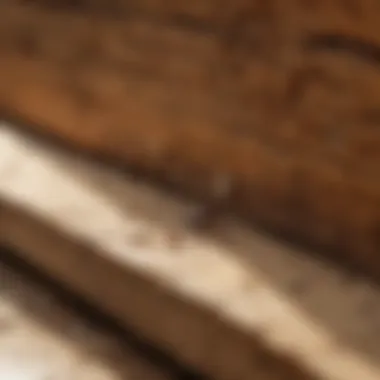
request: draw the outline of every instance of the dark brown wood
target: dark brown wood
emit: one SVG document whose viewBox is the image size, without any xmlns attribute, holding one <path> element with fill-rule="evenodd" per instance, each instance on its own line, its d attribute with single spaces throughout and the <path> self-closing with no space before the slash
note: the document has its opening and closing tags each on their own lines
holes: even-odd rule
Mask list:
<svg viewBox="0 0 380 380">
<path fill-rule="evenodd" d="M 226 203 L 273 231 L 316 246 L 331 257 L 339 257 L 376 276 L 380 275 L 380 128 L 380 29 L 379 25 L 380 5 L 374 1 L 208 1 L 165 1 L 160 0 L 128 1 L 8 1 L 0 3 L 0 105 L 5 114 L 11 114 L 30 124 L 37 131 L 56 136 L 77 148 L 146 172 L 210 200 L 215 199 L 221 181 Z"/>
</svg>

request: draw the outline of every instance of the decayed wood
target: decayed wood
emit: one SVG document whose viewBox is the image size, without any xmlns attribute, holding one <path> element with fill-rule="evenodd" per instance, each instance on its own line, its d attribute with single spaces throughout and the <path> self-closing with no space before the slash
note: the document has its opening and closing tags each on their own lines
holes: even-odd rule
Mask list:
<svg viewBox="0 0 380 380">
<path fill-rule="evenodd" d="M 253 379 L 374 380 L 379 378 L 379 337 L 380 291 L 368 282 L 343 273 L 335 268 L 258 235 L 233 221 L 221 220 L 213 235 L 202 236 L 188 230 L 184 221 L 194 205 L 179 202 L 143 185 L 122 179 L 119 175 L 84 162 L 78 158 L 51 150 L 36 143 L 8 128 L 2 127 L 0 137 L 0 241 L 16 248 L 23 258 L 46 271 L 152 342 L 184 363 L 213 376 L 216 380 Z"/>
<path fill-rule="evenodd" d="M 378 4 L 374 1 L 220 1 L 80 1 L 25 1 L 7 0 L 0 4 L 0 105 L 4 113 L 33 124 L 34 130 L 54 135 L 80 149 L 147 172 L 210 200 L 219 193 L 218 185 L 223 182 L 225 202 L 273 231 L 319 246 L 323 252 L 345 259 L 375 275 L 380 275 L 379 249 L 380 187 L 378 169 L 380 164 L 379 109 L 380 90 Z"/>
</svg>

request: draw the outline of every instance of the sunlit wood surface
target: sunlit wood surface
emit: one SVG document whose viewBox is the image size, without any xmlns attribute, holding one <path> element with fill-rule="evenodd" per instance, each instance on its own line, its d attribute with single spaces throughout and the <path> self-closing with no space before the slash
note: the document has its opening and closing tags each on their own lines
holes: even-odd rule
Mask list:
<svg viewBox="0 0 380 380">
<path fill-rule="evenodd" d="M 98 328 L 96 324 L 75 313 L 53 293 L 6 265 L 0 260 L 0 378 L 10 380 L 63 380 L 67 379 L 86 380 L 171 380 L 175 379 L 170 372 L 152 363 L 146 358 L 123 343 L 118 338 Z"/>
<path fill-rule="evenodd" d="M 273 379 L 374 380 L 379 378 L 380 336 L 380 294 L 376 287 L 306 254 L 254 232 L 234 220 L 222 219 L 209 232 L 201 233 L 190 230 L 186 221 L 196 205 L 180 201 L 146 185 L 129 180 L 120 174 L 87 162 L 71 154 L 37 142 L 3 125 L 0 131 L 0 237 L 3 242 L 19 250 L 21 257 L 48 272 L 183 363 L 211 375 L 218 380 L 249 380 L 260 377 Z"/>
<path fill-rule="evenodd" d="M 77 2 L 66 0 L 4 0 L 0 4 L 0 114 L 23 122 L 28 129 L 57 138 L 68 145 L 167 182 L 208 202 L 220 197 L 230 207 L 266 228 L 307 245 L 316 246 L 323 253 L 380 277 L 380 182 L 378 172 L 380 164 L 380 84 L 379 3 L 373 0 L 347 1 L 321 0 L 317 1 L 283 0 L 250 1 L 198 0 L 92 0 Z"/>
</svg>

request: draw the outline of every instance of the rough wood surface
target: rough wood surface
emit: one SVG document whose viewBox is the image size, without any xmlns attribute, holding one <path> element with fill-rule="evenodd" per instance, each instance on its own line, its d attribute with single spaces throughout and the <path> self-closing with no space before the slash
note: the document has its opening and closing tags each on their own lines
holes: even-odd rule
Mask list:
<svg viewBox="0 0 380 380">
<path fill-rule="evenodd" d="M 146 0 L 142 1 L 27 1 L 7 0 L 0 3 L 0 106 L 4 113 L 33 124 L 35 130 L 56 136 L 83 150 L 141 169 L 209 199 L 215 197 L 220 181 L 230 184 L 224 200 L 262 225 L 300 240 L 318 245 L 321 251 L 350 261 L 359 268 L 380 276 L 380 183 L 378 169 L 380 164 L 379 105 L 380 100 L 379 41 L 379 23 L 380 7 L 377 1 L 300 1 L 173 1 Z"/>
<path fill-rule="evenodd" d="M 180 202 L 141 184 L 125 180 L 117 174 L 41 145 L 3 126 L 0 135 L 0 241 L 18 249 L 21 257 L 46 271 L 69 286 L 185 364 L 211 375 L 218 380 L 284 379 L 343 380 L 377 380 L 380 375 L 378 359 L 380 355 L 380 291 L 369 282 L 361 280 L 255 233 L 233 220 L 222 220 L 208 236 L 197 235 L 186 227 L 185 218 L 195 205 Z"/>
<path fill-rule="evenodd" d="M 53 294 L 1 263 L 0 268 L 0 321 L 1 325 L 0 346 L 0 375 L 1 379 L 18 380 L 62 380 L 66 379 L 89 380 L 139 380 L 143 379 L 152 380 L 165 380 L 174 379 L 169 372 L 153 364 L 114 337 L 96 329 L 96 324 L 89 322 L 75 314 Z"/>
</svg>

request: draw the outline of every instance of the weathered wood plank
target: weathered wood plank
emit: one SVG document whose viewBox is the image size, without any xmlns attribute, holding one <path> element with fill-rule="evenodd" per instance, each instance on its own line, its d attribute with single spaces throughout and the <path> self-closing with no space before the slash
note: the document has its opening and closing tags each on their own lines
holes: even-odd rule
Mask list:
<svg viewBox="0 0 380 380">
<path fill-rule="evenodd" d="M 236 1 L 94 1 L 24 1 L 8 0 L 0 3 L 0 107 L 3 112 L 26 122 L 37 131 L 56 136 L 75 147 L 164 179 L 209 201 L 217 196 L 220 179 L 229 184 L 224 201 L 259 224 L 300 241 L 316 245 L 327 255 L 342 258 L 355 266 L 378 276 L 380 272 L 380 240 L 379 119 L 380 77 L 378 68 L 379 56 L 379 7 L 376 1 Z"/>
<path fill-rule="evenodd" d="M 194 205 L 182 203 L 142 184 L 131 182 L 114 173 L 34 142 L 4 125 L 0 134 L 0 240 L 18 249 L 22 257 L 53 275 L 115 317 L 121 322 L 129 326 L 184 363 L 221 380 L 264 378 L 276 379 L 371 380 L 378 379 L 380 297 L 379 290 L 370 283 L 343 273 L 333 267 L 258 235 L 234 221 L 222 220 L 211 236 L 200 236 L 189 230 L 184 221 Z"/>
<path fill-rule="evenodd" d="M 73 379 L 84 380 L 117 380 L 121 378 L 127 380 L 149 379 L 156 380 L 165 380 L 173 379 L 171 372 L 152 363 L 115 337 L 96 329 L 96 325 L 81 318 L 60 301 L 55 295 L 16 272 L 1 263 L 0 268 L 0 321 L 1 325 L 0 346 L 0 375 L 2 379 L 32 380 L 47 380 Z"/>
</svg>

